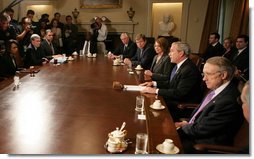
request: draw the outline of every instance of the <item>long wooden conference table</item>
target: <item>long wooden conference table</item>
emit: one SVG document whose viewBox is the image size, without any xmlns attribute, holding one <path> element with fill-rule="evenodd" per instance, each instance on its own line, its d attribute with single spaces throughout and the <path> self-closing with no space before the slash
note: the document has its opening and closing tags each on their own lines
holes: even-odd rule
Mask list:
<svg viewBox="0 0 254 159">
<path fill-rule="evenodd" d="M 180 149 L 180 153 L 183 153 L 181 143 L 168 109 L 160 110 L 154 110 L 149 107 L 156 99 L 156 95 L 143 94 L 145 97 L 145 110 L 146 120 L 139 120 L 138 113 L 135 109 L 136 96 L 141 92 L 133 91 L 125 91 L 112 89 L 112 85 L 113 81 L 118 81 L 124 84 L 133 85 L 137 85 L 143 80 L 142 75 L 132 75 L 128 73 L 126 66 L 112 66 L 113 61 L 100 54 L 97 58 L 75 57 L 73 61 L 56 66 L 49 63 L 39 68 L 40 72 L 31 77 L 27 74 L 23 74 L 21 80 L 21 85 L 14 91 L 13 78 L 7 79 L 0 83 L 0 153 L 7 154 L 109 154 L 104 146 L 108 138 L 108 134 L 126 122 L 127 137 L 132 142 L 122 154 L 134 154 L 135 150 L 136 134 L 142 132 L 148 134 L 148 154 L 159 154 L 160 152 L 156 150 L 156 146 L 168 138 L 173 140 L 175 145 Z M 157 97 L 162 100 L 162 104 L 165 104 L 161 97 Z"/>
</svg>

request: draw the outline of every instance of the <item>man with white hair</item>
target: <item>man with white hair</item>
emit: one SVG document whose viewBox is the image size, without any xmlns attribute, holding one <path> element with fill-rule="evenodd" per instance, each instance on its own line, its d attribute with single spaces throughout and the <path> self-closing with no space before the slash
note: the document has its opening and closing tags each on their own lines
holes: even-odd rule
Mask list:
<svg viewBox="0 0 254 159">
<path fill-rule="evenodd" d="M 238 103 L 237 99 L 240 94 L 235 84 L 231 82 L 234 75 L 235 69 L 231 62 L 225 57 L 216 56 L 208 59 L 204 65 L 203 74 L 203 80 L 210 91 L 201 103 L 199 107 L 194 110 L 189 120 L 188 121 L 178 122 L 175 123 L 183 145 L 185 153 L 194 153 L 193 146 L 195 144 L 201 143 L 206 144 L 210 144 L 229 145 L 233 144 L 233 140 L 235 135 L 239 129 L 242 124 L 243 120 L 243 113 L 241 107 Z"/>
<path fill-rule="evenodd" d="M 44 54 L 42 49 L 41 46 L 41 39 L 39 35 L 37 34 L 33 34 L 30 39 L 31 41 L 31 42 L 27 49 L 25 57 L 25 66 L 27 67 L 32 66 L 41 65 L 47 62 L 48 61 Z"/>
<path fill-rule="evenodd" d="M 120 38 L 122 42 L 114 51 L 113 54 L 109 54 L 110 59 L 111 58 L 115 58 L 116 56 L 123 55 L 123 59 L 126 58 L 131 58 L 135 55 L 137 47 L 137 46 L 130 38 L 128 34 L 124 32 L 120 36 Z"/>
</svg>

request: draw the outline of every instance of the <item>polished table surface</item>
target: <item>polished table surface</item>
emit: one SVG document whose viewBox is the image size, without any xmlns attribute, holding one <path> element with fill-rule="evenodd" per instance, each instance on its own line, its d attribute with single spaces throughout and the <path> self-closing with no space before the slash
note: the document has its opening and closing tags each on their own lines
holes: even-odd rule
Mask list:
<svg viewBox="0 0 254 159">
<path fill-rule="evenodd" d="M 160 152 L 156 150 L 156 146 L 161 143 L 167 138 L 173 139 L 176 146 L 180 149 L 180 153 L 182 153 L 182 146 L 171 117 L 167 108 L 163 110 L 154 110 L 149 107 L 157 97 L 155 95 L 143 94 L 145 97 L 145 108 L 146 120 L 142 120 L 138 119 L 138 112 L 135 111 L 135 98 L 140 92 L 116 90 L 112 89 L 112 85 L 113 81 L 118 81 L 124 84 L 138 85 L 143 79 L 143 74 L 137 75 L 135 71 L 134 75 L 129 74 L 126 66 L 112 66 L 113 61 L 101 55 L 96 58 L 79 57 L 75 57 L 73 61 L 57 66 L 53 66 L 53 64 L 47 64 L 39 68 L 40 72 L 33 77 L 22 74 L 20 89 L 13 90 L 12 78 L 4 80 L 0 84 L 0 153 L 13 154 L 109 154 L 104 146 L 108 138 L 108 133 L 114 130 L 126 121 L 127 138 L 132 142 L 128 147 L 124 154 L 134 154 L 135 150 L 135 146 L 136 134 L 142 132 L 147 133 L 149 137 L 148 154 L 159 154 Z"/>
</svg>

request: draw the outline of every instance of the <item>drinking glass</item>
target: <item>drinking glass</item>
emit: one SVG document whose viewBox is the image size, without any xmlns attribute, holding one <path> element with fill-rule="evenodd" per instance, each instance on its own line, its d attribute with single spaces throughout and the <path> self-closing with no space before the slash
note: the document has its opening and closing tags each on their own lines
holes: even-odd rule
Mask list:
<svg viewBox="0 0 254 159">
<path fill-rule="evenodd" d="M 82 51 L 81 49 L 79 55 L 81 56 L 85 55 L 83 53 L 83 49 Z"/>
<path fill-rule="evenodd" d="M 121 62 L 123 62 L 123 55 L 119 55 L 120 61 Z"/>
<path fill-rule="evenodd" d="M 143 112 L 144 110 L 144 96 L 136 96 L 136 106 L 135 110 L 138 111 L 139 111 Z"/>
<path fill-rule="evenodd" d="M 148 135 L 145 133 L 138 133 L 136 136 L 136 143 L 135 154 L 148 154 L 147 151 L 148 139 Z"/>
<path fill-rule="evenodd" d="M 20 83 L 20 79 L 18 75 L 15 75 L 14 78 L 14 83 L 15 87 L 18 87 L 19 83 Z"/>
<path fill-rule="evenodd" d="M 127 71 L 131 72 L 132 70 L 132 64 L 131 61 L 128 65 L 128 67 Z"/>
</svg>

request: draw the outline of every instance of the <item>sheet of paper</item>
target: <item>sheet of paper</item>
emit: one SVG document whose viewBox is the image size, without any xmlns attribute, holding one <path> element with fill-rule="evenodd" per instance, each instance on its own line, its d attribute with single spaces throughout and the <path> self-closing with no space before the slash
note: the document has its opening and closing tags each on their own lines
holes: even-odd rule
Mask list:
<svg viewBox="0 0 254 159">
<path fill-rule="evenodd" d="M 141 120 L 146 120 L 146 116 L 143 114 L 138 114 L 138 119 Z"/>
<path fill-rule="evenodd" d="M 124 90 L 129 91 L 140 91 L 145 88 L 145 86 L 131 85 L 124 85 Z"/>
</svg>

